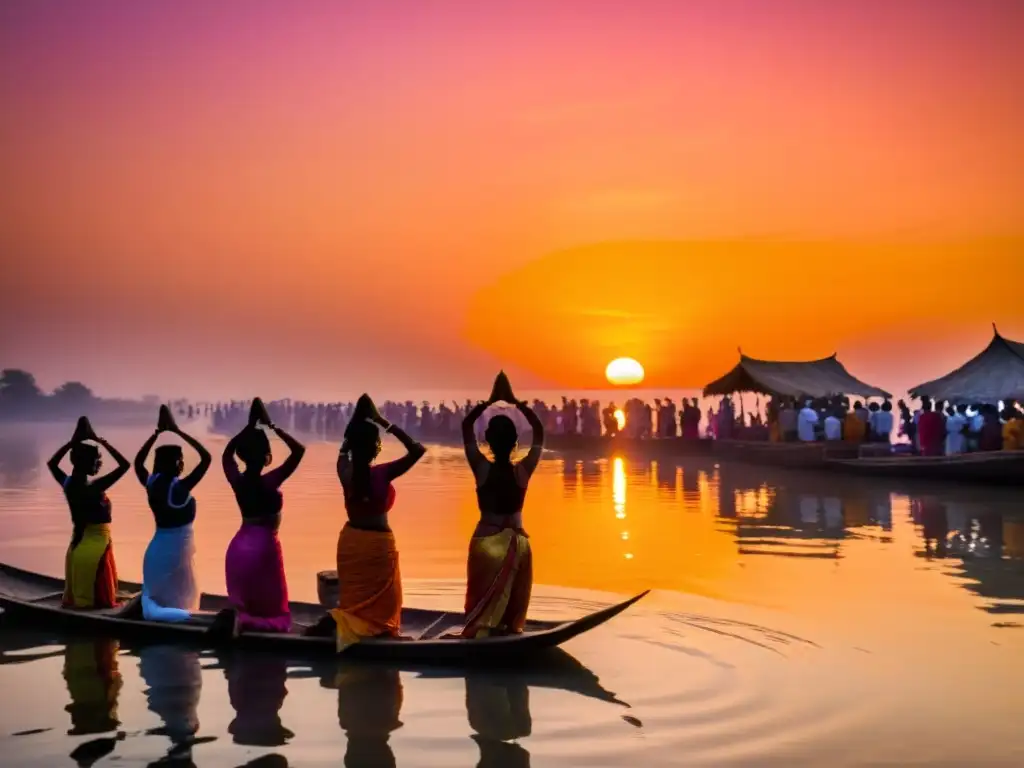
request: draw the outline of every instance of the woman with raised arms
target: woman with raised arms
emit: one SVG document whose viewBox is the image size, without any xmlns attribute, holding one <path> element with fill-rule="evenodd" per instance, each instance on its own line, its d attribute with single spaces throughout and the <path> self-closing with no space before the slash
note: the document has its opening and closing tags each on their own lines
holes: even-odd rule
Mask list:
<svg viewBox="0 0 1024 768">
<path fill-rule="evenodd" d="M 462 424 L 465 453 L 475 480 L 480 519 L 470 543 L 467 568 L 467 588 L 465 604 L 466 622 L 461 634 L 465 638 L 521 633 L 524 627 L 532 589 L 532 556 L 529 539 L 523 527 L 522 512 L 529 482 L 542 456 L 544 433 L 541 421 L 525 402 L 516 400 L 504 372 L 498 374 L 489 400 L 477 404 L 467 415 Z M 485 437 L 493 456 L 493 462 L 484 456 L 477 443 L 474 426 L 487 407 L 501 401 L 512 404 L 524 415 L 532 430 L 532 444 L 525 458 L 513 465 L 511 458 L 518 442 L 518 433 L 512 418 L 497 414 L 488 421 Z"/>
<path fill-rule="evenodd" d="M 199 595 L 194 570 L 195 549 L 193 527 L 196 514 L 196 502 L 191 493 L 207 472 L 212 462 L 211 454 L 195 439 L 178 428 L 167 406 L 161 406 L 157 429 L 139 450 L 134 463 L 136 477 L 146 489 L 149 506 L 154 516 L 156 531 L 144 555 L 143 568 L 142 613 L 147 620 L 173 622 L 187 621 L 199 606 Z M 177 445 L 163 445 L 156 448 L 152 474 L 147 470 L 145 463 L 157 439 L 163 433 L 177 435 L 199 454 L 199 463 L 185 478 L 181 477 L 184 465 L 182 448 Z"/>
<path fill-rule="evenodd" d="M 383 418 L 369 396 L 364 394 L 358 401 L 338 455 L 337 473 L 343 492 L 347 521 L 340 533 L 337 546 L 337 563 L 339 591 L 337 608 L 330 611 L 336 627 L 337 646 L 339 651 L 364 638 L 379 637 L 400 638 L 402 591 L 397 545 L 387 517 L 397 496 L 392 481 L 408 472 L 425 454 L 425 448 L 397 426 Z M 405 448 L 406 454 L 391 462 L 375 463 L 380 452 L 382 431 L 393 435 Z"/>
<path fill-rule="evenodd" d="M 97 437 L 86 417 L 80 417 L 71 441 L 59 448 L 47 464 L 51 474 L 63 490 L 70 510 L 73 527 L 72 538 L 65 558 L 65 580 L 64 607 L 84 609 L 116 607 L 118 580 L 111 535 L 111 502 L 105 493 L 131 468 L 129 461 L 104 439 Z M 96 478 L 103 463 L 98 446 L 104 447 L 117 462 L 115 469 L 103 476 Z M 67 476 L 60 467 L 60 463 L 69 452 L 73 471 Z"/>
<path fill-rule="evenodd" d="M 282 485 L 297 469 L 305 453 L 305 447 L 283 430 L 272 423 L 261 400 L 257 397 L 252 404 L 248 425 L 228 441 L 222 456 L 223 470 L 236 498 L 242 517 L 242 525 L 230 543 L 226 555 L 226 583 L 231 608 L 221 612 L 212 630 L 219 632 L 230 629 L 233 636 L 245 631 L 287 633 L 292 626 L 281 544 L 278 535 L 283 505 Z M 290 450 L 290 454 L 278 468 L 264 472 L 273 459 L 269 438 L 261 425 L 278 436 Z M 244 471 L 240 470 L 235 460 L 236 454 L 245 465 Z"/>
</svg>

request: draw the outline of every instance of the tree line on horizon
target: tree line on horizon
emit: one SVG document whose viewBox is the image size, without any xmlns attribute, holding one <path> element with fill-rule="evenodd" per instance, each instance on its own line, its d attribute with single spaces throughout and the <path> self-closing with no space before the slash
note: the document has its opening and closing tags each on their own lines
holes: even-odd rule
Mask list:
<svg viewBox="0 0 1024 768">
<path fill-rule="evenodd" d="M 105 415 L 112 410 L 133 413 L 143 408 L 149 413 L 155 405 L 147 399 L 140 401 L 113 400 L 97 397 L 87 385 L 78 381 L 65 382 L 49 393 L 43 391 L 32 373 L 21 369 L 7 368 L 0 371 L 0 420 L 30 419 L 76 418 L 82 415 Z"/>
</svg>

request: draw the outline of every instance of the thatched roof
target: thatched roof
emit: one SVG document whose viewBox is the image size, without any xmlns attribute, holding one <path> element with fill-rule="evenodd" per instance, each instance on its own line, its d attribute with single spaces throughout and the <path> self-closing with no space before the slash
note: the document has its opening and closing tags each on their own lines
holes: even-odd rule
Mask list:
<svg viewBox="0 0 1024 768">
<path fill-rule="evenodd" d="M 868 384 L 852 376 L 837 359 L 835 354 L 827 358 L 812 361 L 784 362 L 758 360 L 741 354 L 740 362 L 728 373 L 707 385 L 702 393 L 706 396 L 730 394 L 736 392 L 755 392 L 772 395 L 800 397 L 822 397 L 840 394 L 882 397 L 892 397 L 888 392 Z"/>
<path fill-rule="evenodd" d="M 1024 343 L 1013 341 L 1002 337 L 993 325 L 993 338 L 985 349 L 955 370 L 937 379 L 919 385 L 909 390 L 913 397 L 928 397 L 935 400 L 943 400 L 953 403 L 996 403 L 1001 400 L 1024 398 Z"/>
</svg>

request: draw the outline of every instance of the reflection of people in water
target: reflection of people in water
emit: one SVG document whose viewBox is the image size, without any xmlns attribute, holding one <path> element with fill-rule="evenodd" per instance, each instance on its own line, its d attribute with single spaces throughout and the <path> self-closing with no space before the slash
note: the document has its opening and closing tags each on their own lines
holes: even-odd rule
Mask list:
<svg viewBox="0 0 1024 768">
<path fill-rule="evenodd" d="M 192 744 L 199 725 L 197 710 L 201 693 L 202 681 L 199 652 L 171 646 L 145 646 L 138 651 L 140 676 L 148 687 L 145 691 L 149 709 L 163 721 L 163 727 L 149 733 L 156 735 L 166 735 L 173 744 L 168 756 L 180 760 L 188 758 L 187 749 Z"/>
<path fill-rule="evenodd" d="M 948 520 L 945 509 L 935 497 L 924 496 L 917 500 L 923 536 L 925 541 L 925 551 L 927 555 L 945 556 L 947 551 L 947 539 L 949 532 Z"/>
<path fill-rule="evenodd" d="M 71 701 L 65 708 L 71 718 L 71 728 L 67 735 L 101 734 L 115 731 L 120 724 L 118 717 L 118 695 L 122 686 L 122 679 L 118 667 L 117 655 L 119 648 L 117 641 L 106 639 L 74 641 L 66 645 L 63 674 Z"/>
<path fill-rule="evenodd" d="M 527 750 L 513 741 L 530 736 L 532 729 L 532 720 L 529 705 L 529 690 L 527 684 L 512 675 L 497 677 L 469 673 L 466 678 L 466 705 L 468 722 L 474 733 L 473 738 L 480 750 L 480 759 L 476 768 L 529 768 L 530 756 Z"/>
<path fill-rule="evenodd" d="M 227 653 L 220 659 L 227 681 L 229 700 L 237 715 L 227 729 L 236 744 L 268 747 L 281 746 L 294 737 L 294 733 L 282 725 L 279 712 L 287 695 L 286 683 L 288 674 L 287 660 L 273 654 L 243 653 Z"/>
<path fill-rule="evenodd" d="M 345 768 L 395 768 L 396 760 L 389 744 L 390 734 L 403 725 L 399 718 L 403 699 L 403 688 L 398 670 L 390 667 L 363 665 L 333 669 L 321 678 L 321 686 L 338 690 L 337 712 L 339 725 L 346 734 L 347 742 L 344 763 Z"/>
</svg>

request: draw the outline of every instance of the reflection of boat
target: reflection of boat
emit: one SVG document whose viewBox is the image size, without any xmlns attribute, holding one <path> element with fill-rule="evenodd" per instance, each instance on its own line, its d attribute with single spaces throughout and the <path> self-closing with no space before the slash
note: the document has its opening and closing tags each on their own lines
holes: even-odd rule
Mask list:
<svg viewBox="0 0 1024 768">
<path fill-rule="evenodd" d="M 497 669 L 474 668 L 462 671 L 435 669 L 410 670 L 419 678 L 436 680 L 461 678 L 465 680 L 467 718 L 482 755 L 477 768 L 526 768 L 530 763 L 529 753 L 520 745 L 508 742 L 531 735 L 532 723 L 529 707 L 529 688 L 541 688 L 566 691 L 622 706 L 629 706 L 602 686 L 594 673 L 565 651 L 555 648 L 540 661 L 527 667 L 509 667 Z M 313 674 L 319 676 L 322 686 L 338 690 L 338 719 L 348 739 L 345 764 L 388 767 L 396 765 L 388 742 L 391 733 L 401 727 L 400 714 L 403 694 L 399 667 L 379 665 L 350 665 L 339 659 L 314 667 Z"/>
<path fill-rule="evenodd" d="M 926 457 L 910 455 L 863 456 L 859 453 L 862 446 L 841 442 L 776 443 L 760 441 L 720 440 L 714 443 L 712 452 L 716 458 L 758 465 L 805 470 L 825 470 L 838 473 L 907 479 L 944 480 L 948 481 L 1011 485 L 1024 485 L 1024 450 L 975 453 L 936 457 Z"/>
<path fill-rule="evenodd" d="M 64 649 L 42 650 L 38 649 L 56 645 L 63 641 L 48 634 L 25 631 L 21 628 L 13 626 L 9 618 L 0 614 L 0 660 L 0 665 L 7 665 L 20 664 L 49 658 L 62 657 L 66 654 Z"/>
<path fill-rule="evenodd" d="M 83 611 L 67 610 L 60 607 L 64 581 L 0 564 L 0 607 L 21 621 L 69 630 L 104 633 L 109 635 L 211 646 L 227 642 L 238 646 L 292 653 L 335 653 L 334 637 L 316 637 L 293 634 L 246 633 L 233 640 L 223 640 L 207 633 L 212 613 L 229 606 L 227 598 L 203 594 L 200 613 L 194 621 L 177 624 L 151 622 L 123 616 L 120 608 Z M 345 649 L 345 656 L 398 662 L 455 663 L 503 661 L 511 657 L 524 657 L 551 649 L 612 619 L 646 595 L 646 591 L 621 603 L 602 609 L 576 620 L 564 622 L 530 620 L 521 635 L 475 639 L 442 639 L 442 634 L 464 626 L 463 614 L 409 608 L 402 611 L 403 632 L 418 638 L 413 641 L 391 640 L 362 641 Z M 294 602 L 289 605 L 298 630 L 317 622 L 325 611 L 320 605 Z M 122 581 L 118 588 L 125 592 L 139 592 L 141 586 Z"/>
</svg>

